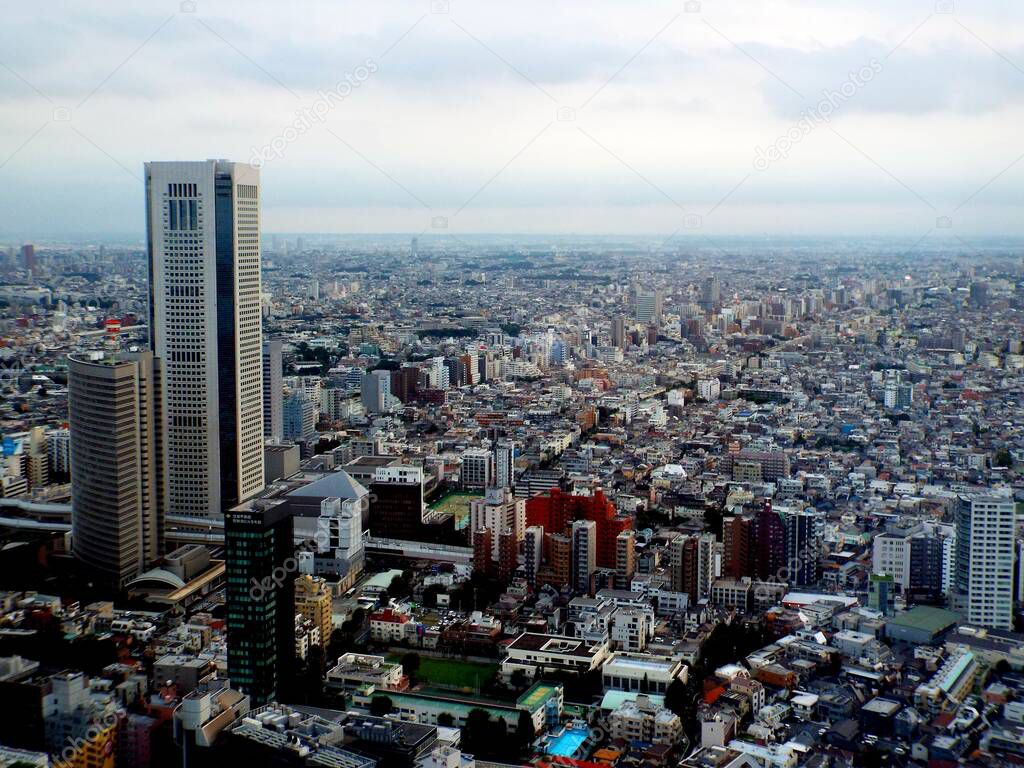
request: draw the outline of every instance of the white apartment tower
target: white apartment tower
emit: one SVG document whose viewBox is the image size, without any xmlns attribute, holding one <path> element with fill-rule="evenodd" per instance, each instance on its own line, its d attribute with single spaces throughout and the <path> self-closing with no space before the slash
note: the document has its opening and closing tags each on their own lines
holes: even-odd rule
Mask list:
<svg viewBox="0 0 1024 768">
<path fill-rule="evenodd" d="M 572 523 L 571 530 L 572 562 L 572 585 L 574 590 L 580 593 L 590 593 L 590 577 L 596 569 L 596 523 L 592 520 L 577 520 Z"/>
<path fill-rule="evenodd" d="M 1016 506 L 1011 496 L 965 495 L 959 498 L 957 511 L 956 556 L 953 603 L 964 615 L 968 624 L 997 629 L 1013 629 L 1013 611 Z"/>
<path fill-rule="evenodd" d="M 516 457 L 516 443 L 505 440 L 497 443 L 495 449 L 495 485 L 500 488 L 510 488 L 514 490 L 515 484 L 515 475 L 514 464 Z"/>
<path fill-rule="evenodd" d="M 150 276 L 149 321 L 152 351 L 164 362 L 163 411 L 167 477 L 167 518 L 179 523 L 220 519 L 224 511 L 255 495 L 263 486 L 263 394 L 261 348 L 260 191 L 259 170 L 249 165 L 217 160 L 190 162 L 155 162 L 146 164 L 147 238 Z"/>
</svg>

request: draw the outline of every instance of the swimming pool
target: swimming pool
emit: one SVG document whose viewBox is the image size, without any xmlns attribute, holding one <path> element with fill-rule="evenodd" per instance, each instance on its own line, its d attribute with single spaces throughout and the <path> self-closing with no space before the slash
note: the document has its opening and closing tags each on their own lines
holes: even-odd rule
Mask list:
<svg viewBox="0 0 1024 768">
<path fill-rule="evenodd" d="M 545 751 L 548 755 L 560 757 L 579 757 L 583 751 L 583 747 L 588 738 L 589 732 L 587 728 L 576 726 L 567 726 L 558 733 L 549 737 Z"/>
</svg>

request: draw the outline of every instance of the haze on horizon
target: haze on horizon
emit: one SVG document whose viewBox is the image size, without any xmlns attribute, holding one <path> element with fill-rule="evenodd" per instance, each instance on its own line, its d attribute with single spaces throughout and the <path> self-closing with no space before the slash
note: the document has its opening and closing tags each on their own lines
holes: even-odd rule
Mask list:
<svg viewBox="0 0 1024 768">
<path fill-rule="evenodd" d="M 838 233 L 958 239 L 1022 235 L 1024 56 L 1024 8 L 1007 0 L 862 2 L 854 6 L 795 0 L 762 1 L 502 3 L 434 0 L 289 4 L 232 0 L 138 3 L 55 2 L 45 21 L 32 5 L 8 6 L 0 33 L 0 237 L 43 239 L 69 233 L 142 233 L 142 164 L 156 159 L 263 158 L 263 231 L 364 233 L 642 233 L 666 236 Z"/>
</svg>

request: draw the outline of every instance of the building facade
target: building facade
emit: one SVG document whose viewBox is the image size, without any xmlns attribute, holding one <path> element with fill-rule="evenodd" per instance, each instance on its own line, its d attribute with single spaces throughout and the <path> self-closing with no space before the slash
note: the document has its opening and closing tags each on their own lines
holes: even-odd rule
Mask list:
<svg viewBox="0 0 1024 768">
<path fill-rule="evenodd" d="M 263 410 L 260 245 L 260 179 L 256 167 L 224 161 L 211 160 L 195 162 L 155 162 L 145 164 L 147 243 L 150 275 L 149 322 L 152 351 L 164 361 L 163 424 L 168 482 L 168 514 L 184 523 L 221 518 L 224 512 L 263 489 Z"/>
<path fill-rule="evenodd" d="M 105 575 L 119 588 L 138 575 L 161 554 L 166 481 L 162 459 L 161 440 L 160 361 L 147 351 L 131 355 L 82 354 L 68 357 L 68 395 L 72 489 L 72 531 L 74 556 L 91 568 Z"/>
</svg>

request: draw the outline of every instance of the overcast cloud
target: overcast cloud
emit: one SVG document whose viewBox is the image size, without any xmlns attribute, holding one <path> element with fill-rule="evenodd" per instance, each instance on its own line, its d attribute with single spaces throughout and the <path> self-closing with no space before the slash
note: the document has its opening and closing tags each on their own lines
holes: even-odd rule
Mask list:
<svg viewBox="0 0 1024 768">
<path fill-rule="evenodd" d="M 1019 2 L 973 1 L 911 0 L 848 3 L 787 0 L 719 0 L 656 2 L 442 0 L 274 3 L 255 0 L 199 0 L 195 2 L 70 1 L 6 4 L 0 31 L 0 235 L 42 240 L 70 233 L 142 233 L 142 164 L 147 160 L 222 157 L 245 161 L 278 139 L 263 169 L 265 231 L 431 233 L 431 222 L 445 216 L 449 232 L 770 233 L 924 233 L 946 215 L 959 235 L 1024 234 L 1020 207 L 1024 176 L 1024 10 Z M 348 75 L 358 85 L 298 137 L 284 130 Z M 831 97 L 830 119 L 801 129 L 799 120 Z M 756 153 L 775 146 L 785 151 L 764 170 L 755 168 Z M 871 79 L 842 91 L 852 74 L 873 67 Z"/>
</svg>

